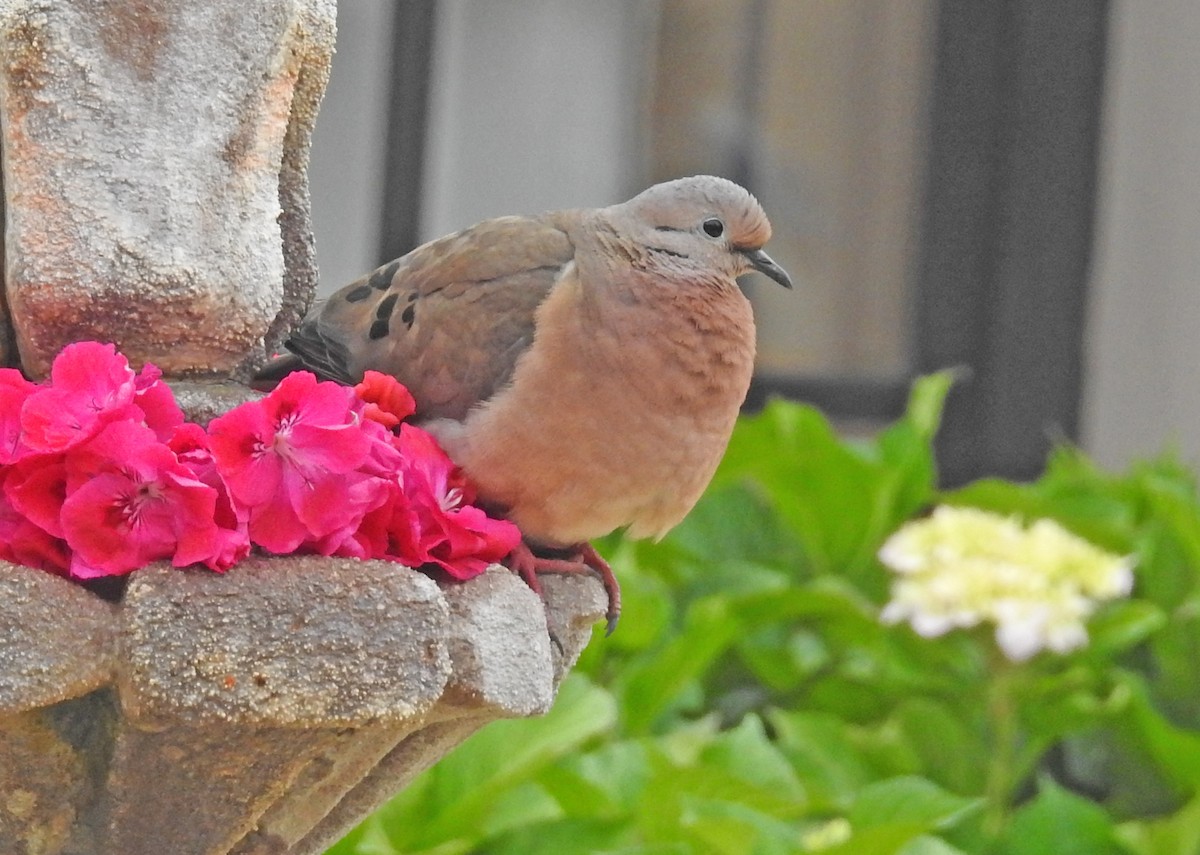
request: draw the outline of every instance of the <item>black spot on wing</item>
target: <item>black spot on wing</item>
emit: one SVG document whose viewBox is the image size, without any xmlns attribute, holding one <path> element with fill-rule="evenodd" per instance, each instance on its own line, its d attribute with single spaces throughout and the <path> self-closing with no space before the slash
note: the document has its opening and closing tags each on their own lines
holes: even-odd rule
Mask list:
<svg viewBox="0 0 1200 855">
<path fill-rule="evenodd" d="M 415 305 L 409 304 L 403 311 L 401 314 L 401 319 L 405 324 L 408 329 L 411 329 L 415 320 Z"/>
<path fill-rule="evenodd" d="M 398 300 L 398 295 L 393 293 L 381 301 L 377 307 L 375 314 L 377 320 L 387 320 L 390 316 Z"/>
<path fill-rule="evenodd" d="M 386 290 L 390 285 L 400 265 L 399 260 L 395 260 L 387 265 L 387 266 L 375 271 L 368 280 L 368 285 L 372 288 L 379 290 Z"/>
<path fill-rule="evenodd" d="M 367 298 L 371 294 L 372 289 L 366 285 L 362 285 L 353 289 L 345 295 L 346 301 L 352 303 L 361 301 Z"/>
<path fill-rule="evenodd" d="M 373 322 L 368 332 L 368 338 L 372 340 L 377 340 L 387 336 L 389 332 L 389 319 L 378 319 Z"/>
</svg>

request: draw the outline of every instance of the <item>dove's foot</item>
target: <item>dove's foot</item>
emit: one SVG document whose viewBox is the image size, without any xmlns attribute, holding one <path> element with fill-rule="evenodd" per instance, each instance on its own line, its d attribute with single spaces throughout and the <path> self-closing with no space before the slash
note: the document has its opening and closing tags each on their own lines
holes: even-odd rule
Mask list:
<svg viewBox="0 0 1200 855">
<path fill-rule="evenodd" d="M 547 557 L 535 555 L 528 544 L 523 539 L 508 557 L 508 566 L 520 576 L 540 598 L 544 595 L 537 575 L 548 573 L 566 574 L 594 572 L 600 577 L 608 597 L 606 635 L 611 635 L 616 626 L 620 611 L 620 589 L 610 566 L 589 543 L 578 544 L 566 550 L 566 557 Z"/>
</svg>

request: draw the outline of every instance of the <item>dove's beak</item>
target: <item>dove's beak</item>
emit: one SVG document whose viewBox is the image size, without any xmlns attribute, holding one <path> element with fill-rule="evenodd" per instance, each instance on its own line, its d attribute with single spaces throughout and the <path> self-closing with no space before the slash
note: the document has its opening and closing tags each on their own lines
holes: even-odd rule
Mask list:
<svg viewBox="0 0 1200 855">
<path fill-rule="evenodd" d="M 793 289 L 792 281 L 788 273 L 761 249 L 741 250 L 742 255 L 747 259 L 753 269 L 762 273 L 786 288 Z"/>
</svg>

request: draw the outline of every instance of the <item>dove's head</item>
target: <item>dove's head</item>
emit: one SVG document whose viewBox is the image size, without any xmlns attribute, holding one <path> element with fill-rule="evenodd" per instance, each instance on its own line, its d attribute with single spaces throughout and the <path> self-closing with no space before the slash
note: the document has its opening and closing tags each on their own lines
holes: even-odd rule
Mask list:
<svg viewBox="0 0 1200 855">
<path fill-rule="evenodd" d="M 790 276 L 762 250 L 771 235 L 771 226 L 761 206 L 751 193 L 731 180 L 712 176 L 693 176 L 654 185 L 624 204 L 615 207 L 625 237 L 640 245 L 658 267 L 680 271 L 683 275 L 716 272 L 732 279 L 752 270 L 760 271 L 785 287 L 792 288 Z"/>
</svg>

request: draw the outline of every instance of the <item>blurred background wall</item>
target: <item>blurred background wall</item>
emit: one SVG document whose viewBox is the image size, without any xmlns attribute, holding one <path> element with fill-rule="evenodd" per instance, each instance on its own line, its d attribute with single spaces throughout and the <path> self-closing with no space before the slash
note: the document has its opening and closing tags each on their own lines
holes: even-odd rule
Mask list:
<svg viewBox="0 0 1200 855">
<path fill-rule="evenodd" d="M 1194 377 L 1200 346 L 1192 333 L 1200 292 L 1193 283 L 1200 249 L 1200 101 L 1200 5 L 1187 1 L 1018 0 L 1004 4 L 959 4 L 949 0 L 616 0 L 568 4 L 553 0 L 339 0 L 338 54 L 313 146 L 312 188 L 318 255 L 326 292 L 422 241 L 494 215 L 619 202 L 656 180 L 701 172 L 723 173 L 757 193 L 776 226 L 770 252 L 799 280 L 792 294 L 748 278 L 760 326 L 760 369 L 751 403 L 775 393 L 805 398 L 827 408 L 850 429 L 869 427 L 897 413 L 912 375 L 952 364 L 965 369 L 941 438 L 944 473 L 950 482 L 984 474 L 1035 475 L 1052 441 L 1078 439 L 1109 466 L 1176 444 L 1199 463 L 1200 383 Z"/>
<path fill-rule="evenodd" d="M 1120 465 L 1132 457 L 1149 455 L 1169 444 L 1179 448 L 1192 463 L 1200 462 L 1200 5 L 1190 0 L 1168 0 L 1147 4 L 1128 0 L 1114 4 L 1111 16 L 1094 267 L 1090 283 L 1083 430 L 1083 443 L 1106 464 Z"/>
</svg>

